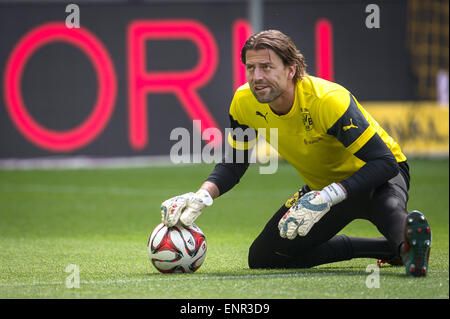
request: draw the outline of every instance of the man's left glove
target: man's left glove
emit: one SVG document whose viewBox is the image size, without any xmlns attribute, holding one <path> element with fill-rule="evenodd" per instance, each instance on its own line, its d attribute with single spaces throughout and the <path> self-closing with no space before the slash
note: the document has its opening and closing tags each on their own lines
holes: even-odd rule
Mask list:
<svg viewBox="0 0 450 319">
<path fill-rule="evenodd" d="M 161 204 L 161 209 L 162 221 L 167 227 L 171 227 L 178 223 L 179 221 L 186 226 L 191 226 L 195 220 L 206 206 L 212 206 L 213 200 L 209 193 L 205 190 L 201 189 L 196 193 L 191 192 L 168 199 Z"/>
<path fill-rule="evenodd" d="M 343 189 L 335 183 L 333 183 L 326 187 L 321 191 L 311 191 L 302 196 L 286 213 L 280 220 L 278 226 L 280 232 L 280 236 L 284 238 L 293 239 L 298 235 L 302 236 L 306 236 L 312 227 L 330 210 L 331 206 L 340 202 L 346 198 L 346 195 Z"/>
</svg>

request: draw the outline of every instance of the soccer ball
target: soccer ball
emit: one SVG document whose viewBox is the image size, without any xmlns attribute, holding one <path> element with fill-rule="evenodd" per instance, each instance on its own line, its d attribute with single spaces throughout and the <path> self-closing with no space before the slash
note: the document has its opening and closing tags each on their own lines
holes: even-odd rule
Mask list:
<svg viewBox="0 0 450 319">
<path fill-rule="evenodd" d="M 194 272 L 200 268 L 206 257 L 207 246 L 205 236 L 199 227 L 194 224 L 188 227 L 178 224 L 169 228 L 161 222 L 152 232 L 148 241 L 148 251 L 150 260 L 156 269 L 162 273 L 189 273 Z"/>
</svg>

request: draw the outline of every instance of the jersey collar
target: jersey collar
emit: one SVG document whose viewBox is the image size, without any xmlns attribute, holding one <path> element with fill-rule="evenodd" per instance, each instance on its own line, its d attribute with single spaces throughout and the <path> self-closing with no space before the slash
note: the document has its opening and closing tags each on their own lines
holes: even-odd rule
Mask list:
<svg viewBox="0 0 450 319">
<path fill-rule="evenodd" d="M 298 82 L 295 86 L 295 92 L 294 101 L 292 106 L 290 110 L 287 114 L 282 115 L 278 115 L 275 113 L 273 111 L 270 107 L 268 103 L 267 105 L 267 109 L 268 108 L 271 115 L 271 116 L 281 120 L 286 120 L 291 118 L 296 112 L 298 108 L 298 93 L 299 87 Z"/>
</svg>

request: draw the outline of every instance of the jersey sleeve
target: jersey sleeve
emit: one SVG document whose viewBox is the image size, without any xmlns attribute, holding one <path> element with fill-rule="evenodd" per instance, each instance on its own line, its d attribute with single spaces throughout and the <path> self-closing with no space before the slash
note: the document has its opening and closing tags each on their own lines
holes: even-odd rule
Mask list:
<svg viewBox="0 0 450 319">
<path fill-rule="evenodd" d="M 242 151 L 245 150 L 249 150 L 256 144 L 257 140 L 257 130 L 256 130 L 248 125 L 248 119 L 245 119 L 244 113 L 239 104 L 238 97 L 238 91 L 234 97 L 229 110 L 230 128 L 226 134 L 227 134 L 226 138 L 228 143 L 233 149 Z"/>
<path fill-rule="evenodd" d="M 239 109 L 236 94 L 230 106 L 229 116 L 230 120 L 230 128 L 226 130 L 227 137 L 227 141 L 230 147 L 226 148 L 224 157 L 221 162 L 217 164 L 207 179 L 207 181 L 214 183 L 218 187 L 220 195 L 224 194 L 234 187 L 240 180 L 248 168 L 250 163 L 249 156 L 251 148 L 256 144 L 257 136 L 257 131 L 247 125 L 242 113 Z"/>
<path fill-rule="evenodd" d="M 324 131 L 328 134 L 335 137 L 346 147 L 348 151 L 354 154 L 369 141 L 376 132 L 376 130 L 370 125 L 363 112 L 359 107 L 357 102 L 353 96 L 350 93 L 342 91 L 337 91 L 335 92 L 331 92 L 322 102 L 319 109 L 320 122 Z"/>
<path fill-rule="evenodd" d="M 345 188 L 349 197 L 359 195 L 377 187 L 396 175 L 399 171 L 397 162 L 394 156 L 388 147 L 377 133 L 376 129 L 371 126 L 365 115 L 365 111 L 359 107 L 358 103 L 354 97 L 349 93 L 343 92 L 338 92 L 332 94 L 324 100 L 321 106 L 321 122 L 326 133 L 332 135 L 341 142 L 346 149 L 365 163 L 358 171 L 343 181 L 339 181 Z"/>
</svg>

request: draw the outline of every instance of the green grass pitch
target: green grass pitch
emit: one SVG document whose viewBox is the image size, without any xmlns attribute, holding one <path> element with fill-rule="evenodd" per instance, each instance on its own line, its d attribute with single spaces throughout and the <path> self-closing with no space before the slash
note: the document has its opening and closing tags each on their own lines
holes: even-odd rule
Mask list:
<svg viewBox="0 0 450 319">
<path fill-rule="evenodd" d="M 290 195 L 303 183 L 291 166 L 281 163 L 275 175 L 260 175 L 254 164 L 235 188 L 215 201 L 214 205 L 203 212 L 197 223 L 207 236 L 208 250 L 206 261 L 195 274 L 160 274 L 150 263 L 146 249 L 148 235 L 160 221 L 159 203 L 170 197 L 195 190 L 211 171 L 212 165 L 198 165 L 125 169 L 101 169 L 0 171 L 0 298 L 142 298 L 157 299 L 212 298 L 216 299 L 241 298 L 297 299 L 304 298 L 384 298 L 449 298 L 449 160 L 417 160 L 410 160 L 412 180 L 408 210 L 419 209 L 429 218 L 433 233 L 433 239 L 428 276 L 424 278 L 408 278 L 403 268 L 384 266 L 379 270 L 379 287 L 368 288 L 366 282 L 372 273 L 365 268 L 376 263 L 374 259 L 358 259 L 306 269 L 290 270 L 249 270 L 247 263 L 248 247 L 269 218 Z M 376 228 L 367 221 L 354 221 L 341 232 L 348 235 L 378 237 Z M 68 288 L 65 281 L 71 273 L 65 270 L 71 263 L 79 268 L 80 288 Z"/>
</svg>

